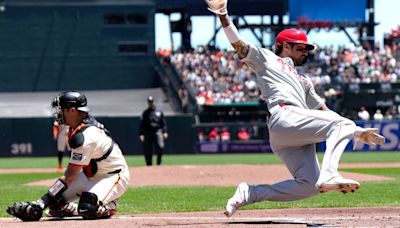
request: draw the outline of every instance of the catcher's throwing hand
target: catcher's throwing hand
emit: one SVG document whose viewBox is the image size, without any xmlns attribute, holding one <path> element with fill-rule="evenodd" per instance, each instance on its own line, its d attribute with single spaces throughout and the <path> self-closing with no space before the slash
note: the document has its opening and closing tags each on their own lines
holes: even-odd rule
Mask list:
<svg viewBox="0 0 400 228">
<path fill-rule="evenodd" d="M 208 10 L 216 14 L 221 15 L 226 15 L 228 13 L 227 10 L 227 4 L 228 0 L 205 0 L 208 6 Z"/>
<path fill-rule="evenodd" d="M 20 219 L 24 221 L 39 221 L 42 216 L 43 210 L 40 205 L 34 202 L 17 202 L 7 208 L 7 213 Z"/>
</svg>

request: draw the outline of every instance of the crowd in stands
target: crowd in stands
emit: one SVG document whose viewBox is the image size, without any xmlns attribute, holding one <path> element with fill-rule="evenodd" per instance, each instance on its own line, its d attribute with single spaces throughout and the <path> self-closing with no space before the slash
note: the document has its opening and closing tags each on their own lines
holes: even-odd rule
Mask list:
<svg viewBox="0 0 400 228">
<path fill-rule="evenodd" d="M 184 81 L 189 83 L 195 89 L 199 104 L 232 103 L 251 101 L 257 100 L 259 95 L 255 74 L 244 64 L 240 62 L 234 51 L 210 50 L 203 46 L 195 50 L 182 52 L 179 51 L 170 55 L 171 61 L 180 73 Z M 400 57 L 397 45 L 393 44 L 392 46 L 386 46 L 382 48 L 377 47 L 372 50 L 366 50 L 360 46 L 356 47 L 339 48 L 329 47 L 320 48 L 314 53 L 310 54 L 310 62 L 302 69 L 304 73 L 310 76 L 316 87 L 331 84 L 354 83 L 393 82 L 400 82 Z"/>
<path fill-rule="evenodd" d="M 342 47 L 337 48 L 331 47 L 327 47 L 319 49 L 312 55 L 310 63 L 304 67 L 304 73 L 310 76 L 316 86 L 329 84 L 358 83 L 391 82 L 389 83 L 399 82 L 400 78 L 400 56 L 398 53 L 398 48 L 395 43 L 391 46 L 386 45 L 382 48 L 377 47 L 372 50 L 367 50 L 360 46 L 356 47 L 350 47 L 346 48 Z"/>
<path fill-rule="evenodd" d="M 398 39 L 400 38 L 400 25 L 398 26 L 396 26 L 398 27 L 393 29 L 390 31 L 391 32 L 387 34 L 387 38 L 391 40 Z"/>
<path fill-rule="evenodd" d="M 219 50 L 210 50 L 204 47 L 200 47 L 194 51 L 181 52 L 177 52 L 170 56 L 171 61 L 179 72 L 184 82 L 189 83 L 195 91 L 198 105 L 208 105 L 217 103 L 222 104 L 226 104 L 247 102 L 258 101 L 260 95 L 257 86 L 257 80 L 255 74 L 249 69 L 247 65 L 241 63 L 237 56 L 234 52 L 230 52 Z"/>
<path fill-rule="evenodd" d="M 210 49 L 204 46 L 201 46 L 196 49 L 191 51 L 163 52 L 159 54 L 163 56 L 168 56 L 169 61 L 173 64 L 183 81 L 191 86 L 195 94 L 198 105 L 227 104 L 259 101 L 260 95 L 258 88 L 256 76 L 247 65 L 242 63 L 234 51 L 230 51 L 214 49 Z M 318 93 L 330 103 L 335 96 L 341 93 L 340 89 L 342 84 L 351 83 L 380 83 L 385 82 L 392 83 L 396 83 L 400 82 L 400 49 L 397 42 L 393 42 L 391 46 L 386 45 L 382 48 L 377 44 L 375 48 L 368 50 L 360 46 L 339 47 L 335 48 L 333 46 L 320 48 L 309 55 L 310 61 L 306 66 L 300 69 L 302 74 L 308 75 L 312 80 Z"/>
<path fill-rule="evenodd" d="M 248 126 L 237 127 L 229 128 L 225 127 L 219 128 L 220 127 L 215 127 L 208 129 L 203 129 L 198 131 L 198 140 L 201 142 L 207 141 L 212 142 L 224 142 L 234 140 L 243 141 L 247 141 L 255 139 L 265 138 L 265 137 L 262 132 L 259 132 L 257 127 L 248 125 Z"/>
<path fill-rule="evenodd" d="M 392 108 L 387 109 L 384 114 L 379 108 L 378 108 L 374 110 L 374 111 L 370 113 L 365 107 L 361 107 L 357 114 L 357 119 L 367 121 L 373 120 L 376 121 L 390 120 L 395 119 L 400 119 L 400 117 L 399 110 L 396 110 Z"/>
</svg>

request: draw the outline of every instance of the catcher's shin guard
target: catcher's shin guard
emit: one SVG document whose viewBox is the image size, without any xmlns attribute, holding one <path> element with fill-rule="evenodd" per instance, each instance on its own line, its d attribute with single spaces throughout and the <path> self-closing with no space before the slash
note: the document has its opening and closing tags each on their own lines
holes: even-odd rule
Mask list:
<svg viewBox="0 0 400 228">
<path fill-rule="evenodd" d="M 78 209 L 78 214 L 84 218 L 85 219 L 95 219 L 97 218 L 96 214 L 98 210 L 98 198 L 96 194 L 89 192 L 83 192 L 81 195 L 79 202 Z"/>
</svg>

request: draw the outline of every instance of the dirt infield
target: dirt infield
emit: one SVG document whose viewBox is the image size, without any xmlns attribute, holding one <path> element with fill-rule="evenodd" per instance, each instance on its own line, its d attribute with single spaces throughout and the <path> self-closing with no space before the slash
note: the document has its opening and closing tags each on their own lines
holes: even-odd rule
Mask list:
<svg viewBox="0 0 400 228">
<path fill-rule="evenodd" d="M 59 227 L 63 228 L 82 227 L 111 227 L 115 228 L 124 227 L 250 227 L 380 227 L 400 227 L 400 207 L 387 207 L 383 208 L 333 208 L 317 209 L 313 208 L 301 209 L 240 210 L 231 218 L 227 218 L 223 215 L 223 211 L 149 214 L 141 215 L 120 215 L 108 220 L 87 221 L 77 218 L 70 218 L 62 220 L 57 220 L 45 218 L 38 222 L 24 223 L 17 219 L 4 218 L 0 220 L 0 227 L 25 227 L 34 228 Z M 241 182 L 269 184 L 292 177 L 283 165 L 223 165 L 185 166 L 134 167 L 130 168 L 132 179 L 131 187 L 165 185 L 184 186 L 233 186 Z M 387 177 L 341 172 L 343 176 L 355 179 L 361 182 L 391 180 Z M 378 163 L 364 164 L 342 164 L 340 168 L 383 167 L 400 167 L 400 163 Z M 54 172 L 54 169 L 21 169 L 17 170 L 3 169 L 0 173 Z M 28 185 L 50 186 L 54 180 L 44 180 L 37 182 L 29 183 Z"/>
<path fill-rule="evenodd" d="M 243 181 L 253 184 L 257 183 L 270 184 L 287 179 L 292 178 L 285 166 L 280 164 L 272 165 L 203 165 L 195 166 L 191 165 L 175 166 L 130 167 L 131 179 L 130 187 L 153 186 L 234 186 Z M 361 182 L 370 181 L 377 181 L 390 180 L 391 178 L 387 177 L 353 173 L 341 172 L 343 176 L 357 180 Z M 345 168 L 368 167 L 400 167 L 400 163 L 374 163 L 372 164 L 347 164 L 340 166 Z M 54 169 L 20 169 L 16 170 L 0 170 L 1 173 L 10 172 L 8 173 L 16 172 L 20 173 L 27 172 L 54 172 Z M 30 186 L 48 186 L 54 183 L 54 179 L 29 183 Z"/>
<path fill-rule="evenodd" d="M 107 220 L 94 220 L 90 221 L 77 218 L 70 218 L 62 220 L 58 220 L 44 219 L 38 222 L 22 222 L 16 219 L 0 219 L 0 227 L 15 228 L 72 228 L 91 227 L 102 228 L 149 227 L 247 227 L 291 227 L 289 228 L 298 227 L 400 227 L 400 208 L 386 207 L 388 208 L 338 208 L 316 209 L 311 208 L 305 209 L 281 209 L 259 210 L 240 210 L 231 218 L 227 218 L 223 216 L 222 212 L 202 212 L 180 213 L 171 213 L 121 216 L 117 216 Z"/>
</svg>

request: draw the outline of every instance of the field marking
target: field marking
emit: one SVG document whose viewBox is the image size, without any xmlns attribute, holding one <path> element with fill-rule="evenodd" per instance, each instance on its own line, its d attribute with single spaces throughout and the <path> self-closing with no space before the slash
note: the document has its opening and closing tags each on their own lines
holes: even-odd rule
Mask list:
<svg viewBox="0 0 400 228">
<path fill-rule="evenodd" d="M 178 220 L 182 221 L 187 220 L 213 220 L 230 222 L 249 221 L 284 221 L 293 222 L 310 223 L 314 220 L 348 220 L 373 219 L 380 218 L 400 219 L 400 215 L 365 216 L 351 216 L 345 217 L 341 216 L 337 217 L 314 217 L 305 219 L 297 217 L 234 217 L 230 218 L 222 217 L 190 217 L 192 216 L 187 217 L 177 216 L 178 217 L 170 216 L 146 216 L 124 215 L 119 216 L 115 216 L 110 219 L 138 220 Z M 67 217 L 60 219 L 60 221 L 64 220 L 68 221 L 69 220 L 77 220 L 84 219 L 77 217 Z M 17 218 L 0 218 L 1 222 L 18 220 Z M 56 218 L 44 217 L 40 221 L 53 220 Z M 309 217 L 308 215 L 303 217 Z"/>
<path fill-rule="evenodd" d="M 336 217 L 316 217 L 304 219 L 297 217 L 234 217 L 230 218 L 218 217 L 180 217 L 182 216 L 176 217 L 170 216 L 166 217 L 160 216 L 137 216 L 131 215 L 133 216 L 122 216 L 112 217 L 115 219 L 119 218 L 120 219 L 137 219 L 135 220 L 141 219 L 145 220 L 149 219 L 154 220 L 220 220 L 229 221 L 252 220 L 270 220 L 291 221 L 296 220 L 305 222 L 311 220 L 351 220 L 368 219 L 381 218 L 400 219 L 400 215 L 389 215 L 375 216 L 377 215 L 371 216 L 356 216 L 342 217 L 344 216 Z M 308 215 L 303 217 L 309 217 Z"/>
</svg>

